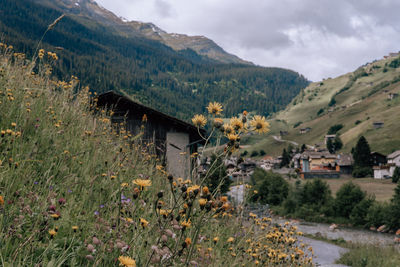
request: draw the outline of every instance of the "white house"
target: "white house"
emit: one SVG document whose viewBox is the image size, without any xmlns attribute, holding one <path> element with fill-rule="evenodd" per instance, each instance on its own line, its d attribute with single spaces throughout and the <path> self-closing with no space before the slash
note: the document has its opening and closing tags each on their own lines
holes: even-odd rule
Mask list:
<svg viewBox="0 0 400 267">
<path fill-rule="evenodd" d="M 391 166 L 387 165 L 382 165 L 380 166 L 375 166 L 373 167 L 374 173 L 374 178 L 377 179 L 386 179 L 391 178 L 393 173 L 390 172 L 390 170 Z"/>
</svg>

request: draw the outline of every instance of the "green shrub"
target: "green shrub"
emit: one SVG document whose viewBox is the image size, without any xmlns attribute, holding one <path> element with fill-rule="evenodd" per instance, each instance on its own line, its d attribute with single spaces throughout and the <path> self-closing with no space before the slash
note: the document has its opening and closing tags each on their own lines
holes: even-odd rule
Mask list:
<svg viewBox="0 0 400 267">
<path fill-rule="evenodd" d="M 254 172 L 251 179 L 254 185 L 254 189 L 258 192 L 252 196 L 251 199 L 253 201 L 258 201 L 264 204 L 278 205 L 282 203 L 286 198 L 288 194 L 289 190 L 289 185 L 281 175 L 263 170 L 264 169 L 257 168 Z"/>
<path fill-rule="evenodd" d="M 355 125 L 357 125 L 361 123 L 363 121 L 358 120 L 356 122 L 355 120 Z"/>
<path fill-rule="evenodd" d="M 255 150 L 251 152 L 250 157 L 255 157 L 259 155 L 258 151 Z"/>
<path fill-rule="evenodd" d="M 355 166 L 353 170 L 352 175 L 353 177 L 358 178 L 371 177 L 373 174 L 373 169 L 370 167 L 363 167 Z"/>
<path fill-rule="evenodd" d="M 344 127 L 343 124 L 336 124 L 332 126 L 331 126 L 328 131 L 327 134 L 335 134 Z"/>
<path fill-rule="evenodd" d="M 367 216 L 370 208 L 375 201 L 376 200 L 372 197 L 368 197 L 360 201 L 353 209 L 350 214 L 350 218 L 351 222 L 355 225 L 362 226 L 366 226 L 368 223 Z"/>
<path fill-rule="evenodd" d="M 355 206 L 365 199 L 366 194 L 361 189 L 358 185 L 353 184 L 352 182 L 348 182 L 348 183 L 343 184 L 337 192 L 336 195 L 335 204 L 334 202 L 335 207 L 335 211 L 336 215 L 341 217 L 348 218 L 349 218 L 350 215 Z"/>
</svg>

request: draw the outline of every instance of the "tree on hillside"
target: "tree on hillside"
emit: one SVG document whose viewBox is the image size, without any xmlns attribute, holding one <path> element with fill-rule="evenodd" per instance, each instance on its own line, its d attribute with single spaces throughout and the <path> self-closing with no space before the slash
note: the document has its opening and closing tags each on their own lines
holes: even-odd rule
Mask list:
<svg viewBox="0 0 400 267">
<path fill-rule="evenodd" d="M 335 153 L 342 148 L 343 144 L 339 136 L 336 136 L 333 140 L 329 138 L 327 142 L 327 148 L 329 152 L 333 154 Z"/>
<path fill-rule="evenodd" d="M 284 167 L 289 165 L 291 158 L 289 152 L 288 153 L 286 149 L 283 149 L 282 156 L 282 160 L 280 164 L 280 167 Z"/>
<path fill-rule="evenodd" d="M 358 141 L 356 145 L 352 150 L 353 157 L 354 159 L 354 163 L 353 176 L 356 177 L 365 177 L 371 175 L 372 175 L 372 166 L 373 162 L 372 160 L 370 148 L 368 143 L 364 136 L 361 136 Z"/>
</svg>

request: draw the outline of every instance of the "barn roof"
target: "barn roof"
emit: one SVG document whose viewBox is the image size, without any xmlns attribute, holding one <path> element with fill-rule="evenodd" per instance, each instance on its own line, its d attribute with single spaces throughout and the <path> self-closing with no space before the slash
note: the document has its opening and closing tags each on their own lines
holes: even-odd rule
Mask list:
<svg viewBox="0 0 400 267">
<path fill-rule="evenodd" d="M 400 157 L 400 150 L 398 150 L 392 153 L 387 156 L 388 159 L 393 159 L 398 157 L 399 155 Z"/>
<path fill-rule="evenodd" d="M 139 111 L 145 114 L 149 117 L 157 117 L 163 121 L 170 124 L 183 131 L 188 132 L 195 135 L 199 135 L 198 133 L 200 130 L 201 135 L 204 136 L 206 135 L 206 130 L 198 128 L 192 124 L 188 123 L 184 121 L 161 112 L 157 110 L 150 107 L 146 106 L 131 99 L 130 97 L 119 94 L 113 91 L 108 91 L 98 96 L 98 100 L 97 104 L 100 106 L 106 106 L 109 108 L 124 110 L 132 110 Z"/>
</svg>

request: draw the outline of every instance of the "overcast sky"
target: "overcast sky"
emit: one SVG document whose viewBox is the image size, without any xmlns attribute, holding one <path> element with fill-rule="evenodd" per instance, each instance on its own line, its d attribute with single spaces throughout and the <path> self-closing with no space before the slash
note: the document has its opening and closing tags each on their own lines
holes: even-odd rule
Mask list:
<svg viewBox="0 0 400 267">
<path fill-rule="evenodd" d="M 213 40 L 228 52 L 259 65 L 280 67 L 292 69 L 304 75 L 310 80 L 315 81 L 330 77 L 335 77 L 353 70 L 363 64 L 382 57 L 390 52 L 400 51 L 400 0 L 394 0 L 96 0 L 100 5 L 129 20 L 137 20 L 145 22 L 152 22 L 167 32 L 183 33 L 190 35 L 203 35 Z"/>
</svg>

